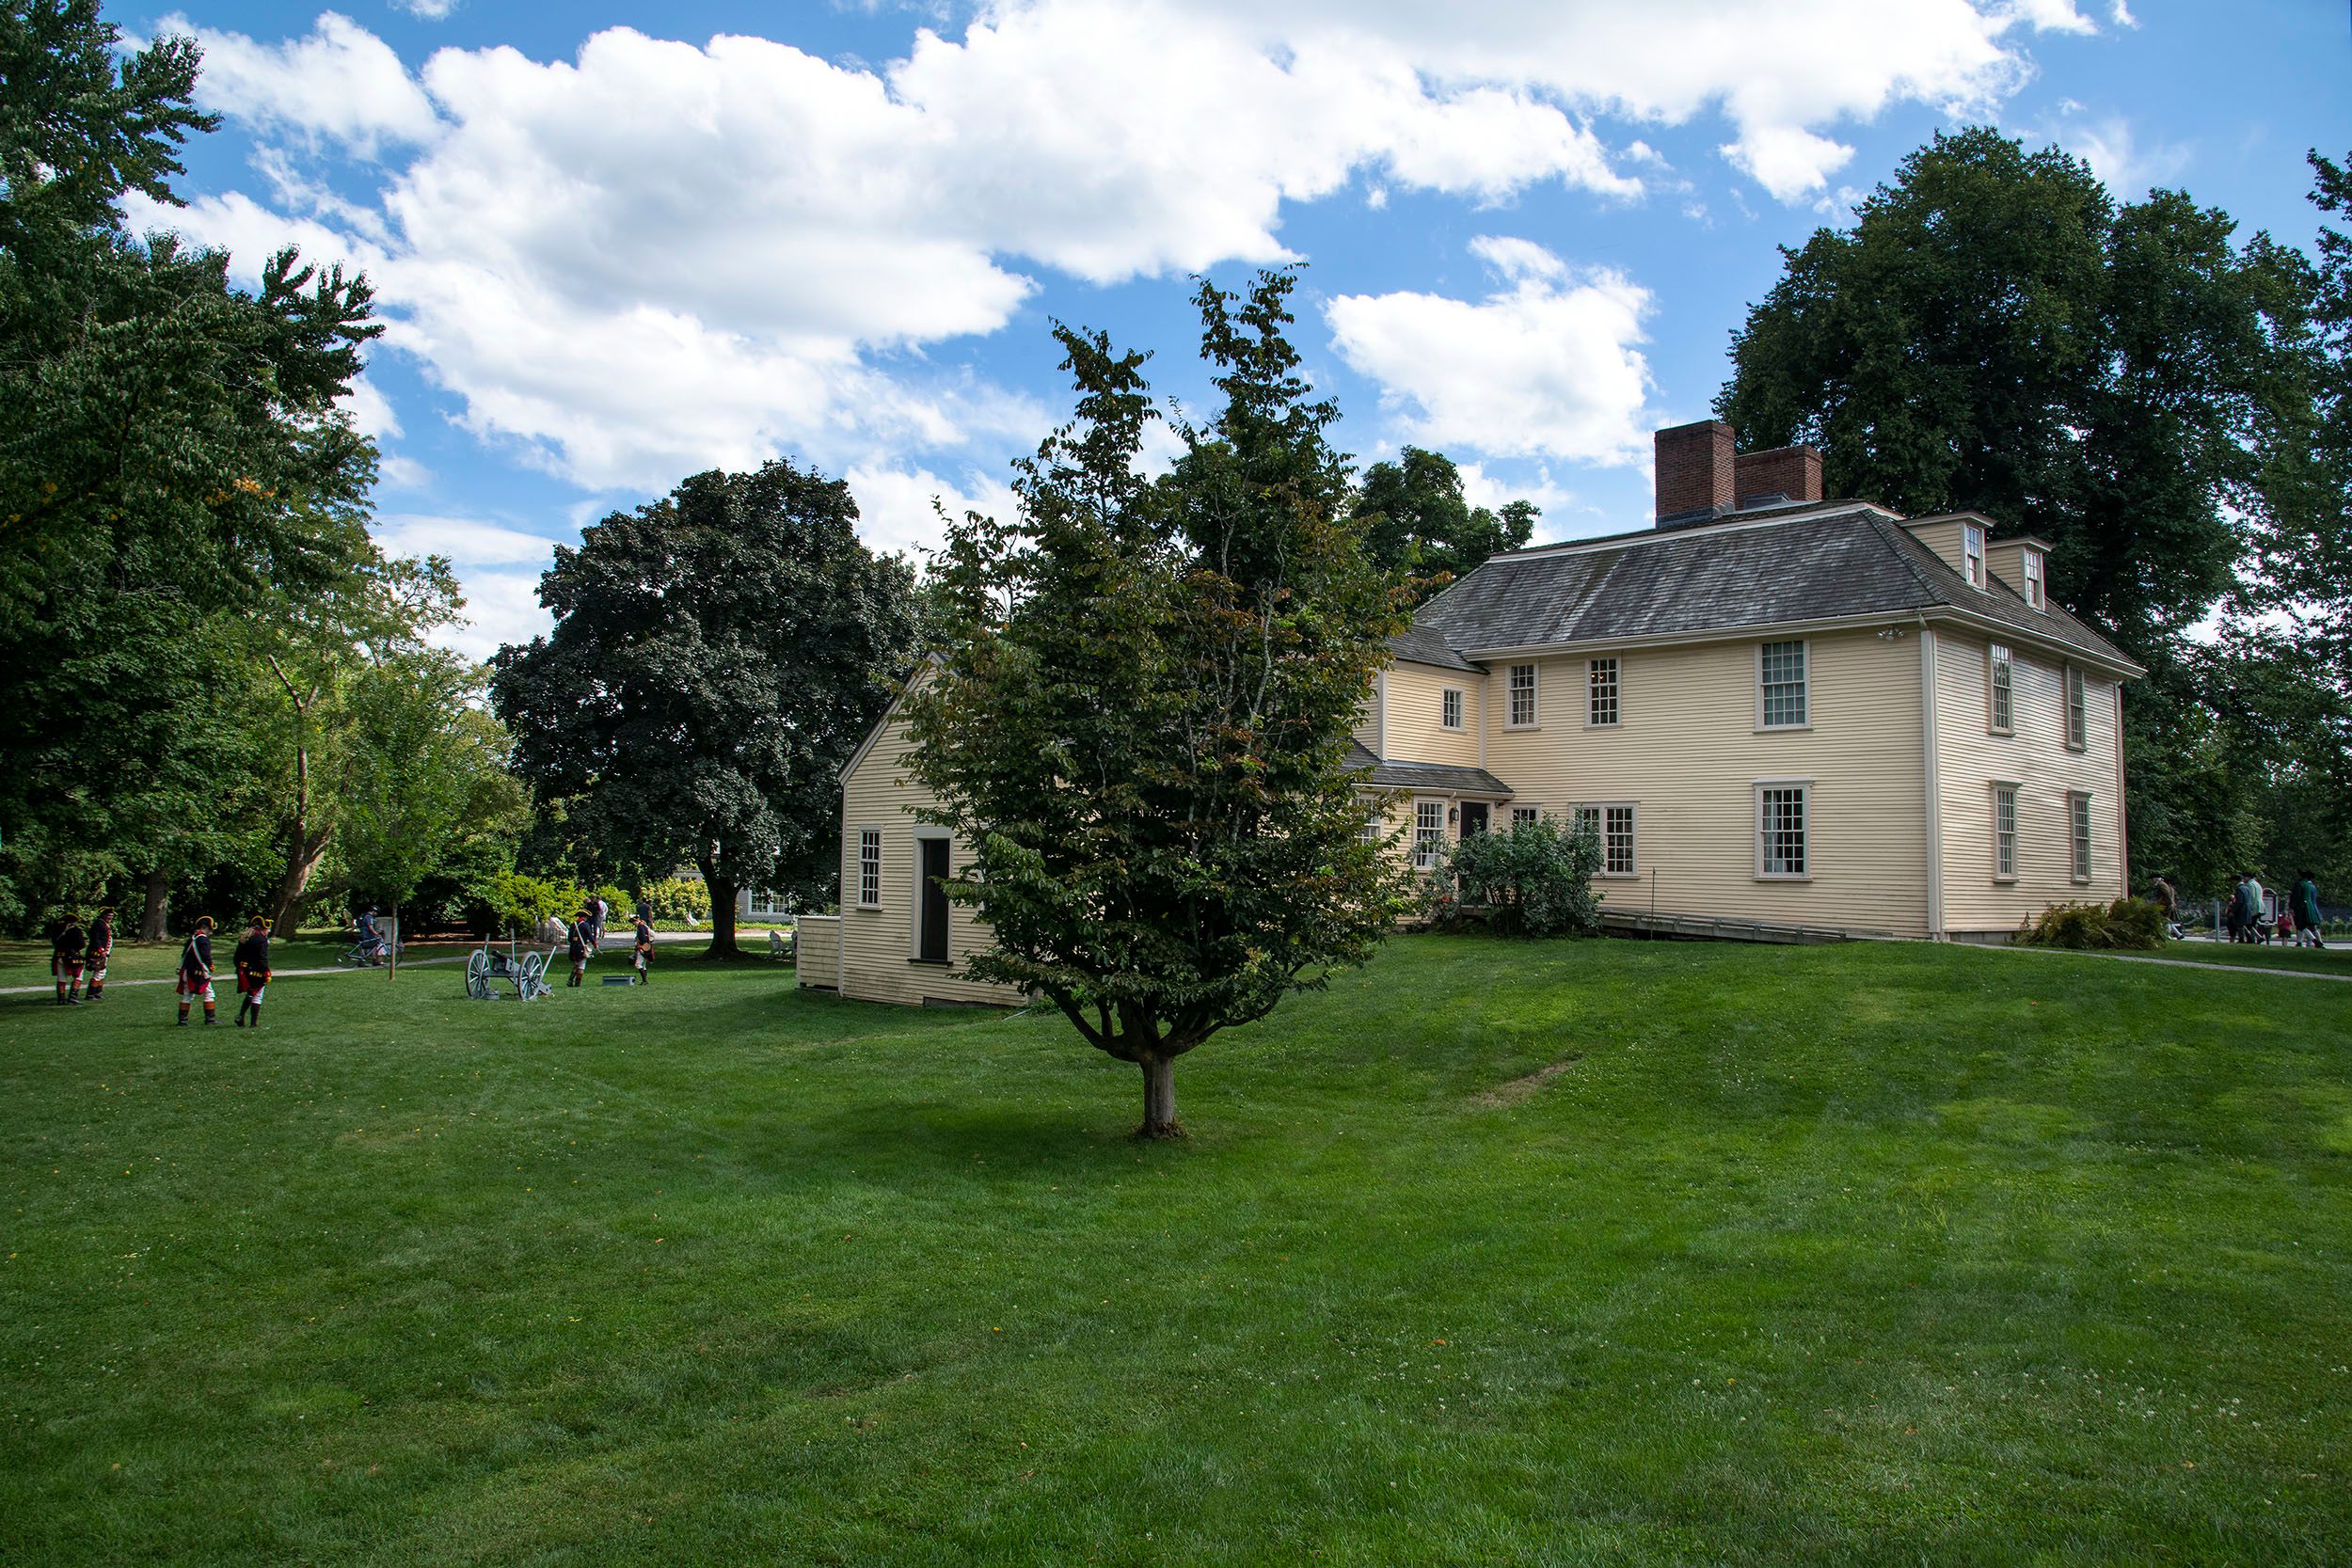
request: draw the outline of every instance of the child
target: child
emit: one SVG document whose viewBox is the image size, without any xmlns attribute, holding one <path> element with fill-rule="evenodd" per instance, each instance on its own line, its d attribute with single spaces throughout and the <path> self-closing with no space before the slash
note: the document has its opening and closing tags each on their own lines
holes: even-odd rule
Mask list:
<svg viewBox="0 0 2352 1568">
<path fill-rule="evenodd" d="M 213 983 L 211 935 L 214 924 L 210 916 L 199 916 L 192 935 L 183 946 L 176 988 L 178 998 L 178 1027 L 187 1026 L 192 1001 L 201 998 L 205 1023 L 209 1027 L 216 1022 L 216 1006 Z"/>
<path fill-rule="evenodd" d="M 93 1003 L 100 1000 L 106 974 L 114 936 L 113 925 L 114 911 L 111 907 L 101 907 L 90 927 L 87 943 L 88 981 L 86 991 L 86 999 Z"/>
<path fill-rule="evenodd" d="M 233 960 L 240 1004 L 235 1026 L 244 1027 L 249 1011 L 252 1025 L 258 1029 L 265 987 L 271 975 L 269 950 L 270 923 L 266 918 L 257 915 L 252 918 L 246 935 L 233 951 Z"/>
<path fill-rule="evenodd" d="M 653 931 L 642 904 L 634 921 L 634 962 L 635 977 L 640 986 L 649 982 L 649 967 L 653 950 Z"/>
<path fill-rule="evenodd" d="M 583 909 L 576 914 L 566 932 L 571 968 L 568 988 L 581 988 L 592 942 L 589 911 Z"/>
<path fill-rule="evenodd" d="M 53 942 L 52 970 L 57 1006 L 80 1005 L 79 987 L 84 969 L 87 934 L 78 912 L 68 911 Z"/>
</svg>

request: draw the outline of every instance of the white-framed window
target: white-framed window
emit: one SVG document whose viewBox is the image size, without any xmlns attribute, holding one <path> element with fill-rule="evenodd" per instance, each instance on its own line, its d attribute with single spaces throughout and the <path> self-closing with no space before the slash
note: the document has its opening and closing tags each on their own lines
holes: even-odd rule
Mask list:
<svg viewBox="0 0 2352 1568">
<path fill-rule="evenodd" d="M 2023 598 L 2027 605 L 2038 610 L 2046 609 L 2045 563 L 2042 551 L 2030 548 L 2021 550 L 2021 572 L 2023 582 Z"/>
<path fill-rule="evenodd" d="M 881 904 L 882 872 L 882 831 L 877 828 L 860 829 L 857 903 L 859 908 L 879 909 Z"/>
<path fill-rule="evenodd" d="M 1619 725 L 1621 715 L 1621 671 L 1619 658 L 1612 657 L 1592 658 L 1588 665 L 1588 725 L 1595 727 L 1613 727 Z"/>
<path fill-rule="evenodd" d="M 1633 802 L 1600 802 L 1577 805 L 1572 816 L 1577 828 L 1594 832 L 1602 852 L 1597 875 L 1607 878 L 1629 878 L 1638 876 L 1637 829 L 1638 808 Z"/>
<path fill-rule="evenodd" d="M 2068 797 L 2072 869 L 2073 880 L 2087 883 L 2091 878 L 2091 795 L 2082 792 L 2072 792 Z"/>
<path fill-rule="evenodd" d="M 1532 663 L 1511 665 L 1508 670 L 1506 728 L 1534 728 L 1538 721 L 1537 691 L 1537 667 Z"/>
<path fill-rule="evenodd" d="M 1809 780 L 1762 780 L 1755 785 L 1756 821 L 1756 877 L 1760 879 L 1800 879 L 1811 877 L 1809 847 Z"/>
<path fill-rule="evenodd" d="M 1963 576 L 1970 586 L 1981 590 L 1987 587 L 1985 558 L 1986 541 L 1985 530 L 1979 524 L 1963 522 Z"/>
<path fill-rule="evenodd" d="M 789 912 L 786 895 L 773 890 L 755 889 L 747 894 L 746 911 L 753 918 L 782 918 Z"/>
<path fill-rule="evenodd" d="M 2018 787 L 2012 784 L 1997 784 L 1992 786 L 1992 832 L 1994 850 L 1993 875 L 1996 880 L 2013 880 L 2017 874 L 2017 808 Z"/>
<path fill-rule="evenodd" d="M 2080 752 L 2087 748 L 2087 715 L 2084 673 L 2078 666 L 2068 665 L 2064 676 L 2065 705 L 2065 728 L 2064 744 L 2066 749 Z"/>
<path fill-rule="evenodd" d="M 1386 824 L 1386 814 L 1383 802 L 1376 799 L 1365 803 L 1365 817 L 1359 833 L 1359 840 L 1368 844 L 1375 844 L 1381 841 L 1385 835 Z"/>
<path fill-rule="evenodd" d="M 1513 827 L 1536 822 L 1540 816 L 1540 808 L 1533 805 L 1515 805 L 1510 808 L 1510 821 Z"/>
<path fill-rule="evenodd" d="M 1427 870 L 1435 867 L 1442 851 L 1445 839 L 1446 804 L 1441 800 L 1422 800 L 1415 802 L 1414 863 L 1417 868 Z"/>
<path fill-rule="evenodd" d="M 1444 729 L 1459 731 L 1464 728 L 1464 691 L 1457 688 L 1445 688 L 1441 694 L 1441 724 Z"/>
<path fill-rule="evenodd" d="M 1760 643 L 1757 656 L 1757 727 L 1763 729 L 1804 728 L 1809 725 L 1807 681 L 1807 644 L 1804 641 Z"/>
<path fill-rule="evenodd" d="M 2013 672 L 2014 664 L 2012 651 L 2003 644 L 1992 643 L 1988 653 L 1990 705 L 1989 726 L 1994 733 L 2006 735 L 2013 732 L 2014 713 Z"/>
</svg>

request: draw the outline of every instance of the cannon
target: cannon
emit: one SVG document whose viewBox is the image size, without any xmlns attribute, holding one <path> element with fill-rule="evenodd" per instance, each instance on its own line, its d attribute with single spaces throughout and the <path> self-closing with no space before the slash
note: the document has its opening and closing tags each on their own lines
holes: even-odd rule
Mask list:
<svg viewBox="0 0 2352 1568">
<path fill-rule="evenodd" d="M 504 952 L 494 950 L 487 940 L 468 957 L 465 986 L 469 997 L 478 1000 L 494 999 L 501 994 L 497 987 L 502 982 L 511 987 L 516 1000 L 526 1001 L 552 995 L 552 986 L 545 979 L 552 952 L 525 951 L 518 954 L 512 937 Z"/>
</svg>

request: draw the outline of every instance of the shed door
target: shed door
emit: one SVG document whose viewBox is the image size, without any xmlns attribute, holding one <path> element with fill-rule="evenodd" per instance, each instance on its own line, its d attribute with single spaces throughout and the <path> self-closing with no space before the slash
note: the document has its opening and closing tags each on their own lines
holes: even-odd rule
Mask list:
<svg viewBox="0 0 2352 1568">
<path fill-rule="evenodd" d="M 948 905 L 942 883 L 949 873 L 949 841 L 945 838 L 925 838 L 917 840 L 921 862 L 921 876 L 917 904 L 918 939 L 917 953 L 919 960 L 945 964 L 948 958 Z"/>
</svg>

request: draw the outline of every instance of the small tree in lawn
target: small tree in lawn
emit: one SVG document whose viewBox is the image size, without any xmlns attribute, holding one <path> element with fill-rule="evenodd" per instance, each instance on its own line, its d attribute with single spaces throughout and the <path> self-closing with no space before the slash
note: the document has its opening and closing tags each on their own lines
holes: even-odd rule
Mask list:
<svg viewBox="0 0 2352 1568">
<path fill-rule="evenodd" d="M 1226 405 L 1208 428 L 1182 430 L 1185 453 L 1162 481 L 1142 478 L 1136 460 L 1152 408 L 1138 354 L 1114 353 L 1104 337 L 1057 326 L 1079 396 L 1077 415 L 1018 467 L 1019 517 L 1007 525 L 975 515 L 951 529 L 943 566 L 952 635 L 943 662 L 910 700 L 914 772 L 941 801 L 931 816 L 973 847 L 973 866 L 946 890 L 986 920 L 993 944 L 966 962 L 969 974 L 1030 989 L 1052 1002 L 1093 1047 L 1141 1069 L 1145 1137 L 1178 1136 L 1172 1064 L 1220 1031 L 1263 1018 L 1285 997 L 1368 957 L 1404 905 L 1406 873 L 1363 832 L 1365 815 L 1345 765 L 1353 722 L 1402 617 L 1402 583 L 1372 563 L 1349 517 L 1344 461 L 1324 439 L 1335 408 L 1309 398 L 1284 331 L 1292 276 L 1268 274 L 1242 298 L 1201 284 L 1202 345 Z"/>
<path fill-rule="evenodd" d="M 559 547 L 539 596 L 557 620 L 553 634 L 497 655 L 491 701 L 516 738 L 516 766 L 599 875 L 662 874 L 691 860 L 711 890 L 712 958 L 735 956 L 735 895 L 743 885 L 768 886 L 814 899 L 831 888 L 838 840 L 838 769 L 882 713 L 914 652 L 913 573 L 898 560 L 875 556 L 855 536 L 856 507 L 845 484 L 776 460 L 749 474 L 704 473 L 686 480 L 668 498 L 590 527 L 579 549 Z"/>
<path fill-rule="evenodd" d="M 487 814 L 519 815 L 520 789 L 506 769 L 505 736 L 478 705 L 483 687 L 479 671 L 442 650 L 419 650 L 381 658 L 356 680 L 349 694 L 350 730 L 339 792 L 342 823 L 336 851 L 349 880 L 389 902 L 396 933 L 400 904 L 440 867 L 467 824 Z M 398 942 L 393 942 L 391 970 L 396 973 Z"/>
</svg>

